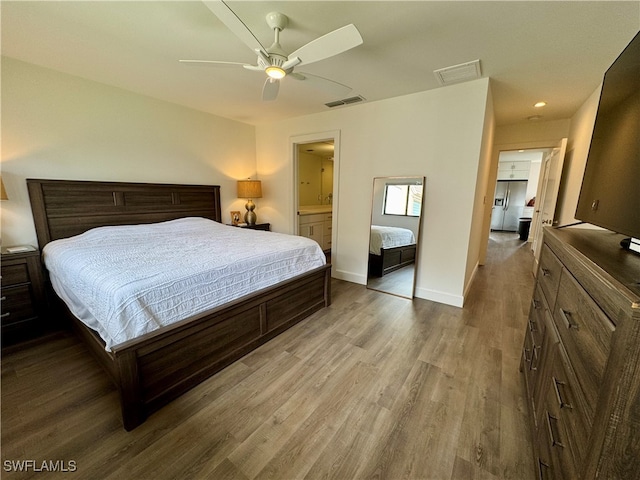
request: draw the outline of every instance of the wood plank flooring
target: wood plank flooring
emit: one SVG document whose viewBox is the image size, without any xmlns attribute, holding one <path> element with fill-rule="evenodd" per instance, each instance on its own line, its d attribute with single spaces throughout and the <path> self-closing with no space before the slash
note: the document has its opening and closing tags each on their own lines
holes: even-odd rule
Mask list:
<svg viewBox="0 0 640 480">
<path fill-rule="evenodd" d="M 522 375 L 519 371 L 520 352 L 533 285 L 531 251 L 513 234 L 491 233 L 488 264 L 479 268 L 464 309 L 417 299 L 412 301 L 341 281 L 334 281 L 332 306 L 312 316 L 166 406 L 131 433 L 122 429 L 117 392 L 96 362 L 72 335 L 62 332 L 2 354 L 2 478 L 163 479 L 435 479 L 533 479 L 533 466 Z M 7 462 L 32 459 L 39 468 L 43 461 L 73 462 L 74 472 L 15 472 Z"/>
</svg>

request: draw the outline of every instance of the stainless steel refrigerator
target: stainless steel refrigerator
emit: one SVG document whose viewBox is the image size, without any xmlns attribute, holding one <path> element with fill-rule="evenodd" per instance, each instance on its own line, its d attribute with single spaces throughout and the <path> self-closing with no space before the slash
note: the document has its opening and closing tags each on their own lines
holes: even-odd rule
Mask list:
<svg viewBox="0 0 640 480">
<path fill-rule="evenodd" d="M 491 225 L 491 230 L 508 231 L 517 231 L 518 227 L 519 219 L 522 215 L 523 210 L 525 206 L 525 200 L 527 184 L 526 180 L 522 181 L 497 181 L 492 210 Z"/>
</svg>

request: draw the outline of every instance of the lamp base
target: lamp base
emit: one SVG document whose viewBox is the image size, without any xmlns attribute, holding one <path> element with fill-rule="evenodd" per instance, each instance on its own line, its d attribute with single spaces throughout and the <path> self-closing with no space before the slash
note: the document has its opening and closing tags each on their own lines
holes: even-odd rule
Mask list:
<svg viewBox="0 0 640 480">
<path fill-rule="evenodd" d="M 249 199 L 246 204 L 245 207 L 247 211 L 244 216 L 244 220 L 246 224 L 251 225 L 255 225 L 257 220 L 257 216 L 254 211 L 255 207 L 255 204 L 251 201 L 253 200 Z"/>
</svg>

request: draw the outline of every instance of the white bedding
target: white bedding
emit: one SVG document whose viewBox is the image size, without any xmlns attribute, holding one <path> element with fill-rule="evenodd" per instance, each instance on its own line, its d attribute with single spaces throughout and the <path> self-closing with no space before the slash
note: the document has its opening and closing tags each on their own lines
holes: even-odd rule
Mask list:
<svg viewBox="0 0 640 480">
<path fill-rule="evenodd" d="M 80 235 L 51 242 L 43 248 L 43 257 L 55 291 L 65 302 L 75 316 L 100 334 L 109 352 L 115 346 L 162 327 L 197 314 L 321 266 L 326 262 L 324 253 L 315 241 L 303 237 L 231 227 L 203 218 L 184 218 L 155 224 L 95 228 Z"/>
<path fill-rule="evenodd" d="M 381 255 L 381 248 L 387 248 L 415 244 L 415 237 L 413 232 L 406 228 L 371 225 L 370 246 L 370 253 L 377 255 Z"/>
</svg>

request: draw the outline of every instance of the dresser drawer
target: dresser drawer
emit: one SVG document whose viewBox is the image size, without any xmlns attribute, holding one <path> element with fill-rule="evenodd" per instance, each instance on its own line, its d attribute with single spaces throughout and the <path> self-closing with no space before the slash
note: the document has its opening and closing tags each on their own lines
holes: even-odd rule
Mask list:
<svg viewBox="0 0 640 480">
<path fill-rule="evenodd" d="M 542 480 L 554 480 L 555 477 L 551 461 L 551 457 L 547 443 L 545 438 L 540 439 L 536 439 L 539 446 L 538 451 L 537 465 L 536 466 L 537 479 Z"/>
<path fill-rule="evenodd" d="M 326 214 L 325 214 L 319 213 L 321 214 L 305 214 L 299 215 L 299 225 L 308 224 L 319 222 L 324 222 L 325 220 Z"/>
<path fill-rule="evenodd" d="M 561 273 L 563 268 L 562 264 L 556 256 L 546 244 L 544 244 L 541 251 L 538 275 L 538 282 L 541 286 L 547 300 L 549 306 L 553 310 L 555 305 Z"/>
<path fill-rule="evenodd" d="M 3 288 L 1 299 L 1 324 L 6 325 L 22 321 L 37 316 L 33 306 L 33 301 L 29 284 L 15 287 Z"/>
<path fill-rule="evenodd" d="M 576 465 L 582 465 L 587 454 L 589 437 L 593 422 L 593 417 L 588 414 L 588 405 L 581 391 L 566 352 L 562 345 L 559 345 L 547 380 L 550 384 L 547 399 L 548 410 L 561 420 L 566 438 L 566 445 L 574 459 Z"/>
<path fill-rule="evenodd" d="M 537 349 L 533 342 L 531 333 L 527 330 L 525 337 L 522 355 L 522 369 L 525 375 L 525 379 L 529 395 L 532 399 L 534 396 L 534 391 L 537 380 L 537 355 L 538 357 Z M 535 401 L 533 405 L 535 411 Z"/>
<path fill-rule="evenodd" d="M 554 316 L 554 320 L 564 346 L 568 354 L 580 388 L 587 402 L 589 410 L 588 414 L 591 418 L 595 409 L 606 363 L 609 353 L 612 335 L 615 328 L 613 324 L 569 272 L 565 271 L 562 276 Z"/>
<path fill-rule="evenodd" d="M 533 342 L 536 346 L 540 346 L 544 337 L 545 329 L 544 314 L 548 307 L 539 283 L 537 283 L 533 295 L 528 320 L 528 330 L 532 334 Z"/>
<path fill-rule="evenodd" d="M 8 286 L 25 283 L 28 283 L 30 280 L 27 263 L 20 263 L 9 265 L 3 264 L 1 268 L 1 284 L 3 288 Z"/>
<path fill-rule="evenodd" d="M 561 479 L 576 479 L 580 478 L 577 473 L 578 467 L 574 460 L 568 445 L 566 433 L 562 419 L 551 412 L 547 410 L 544 415 L 544 423 L 541 427 L 542 438 L 541 441 L 550 452 L 551 468 L 553 474 L 552 478 Z"/>
</svg>

